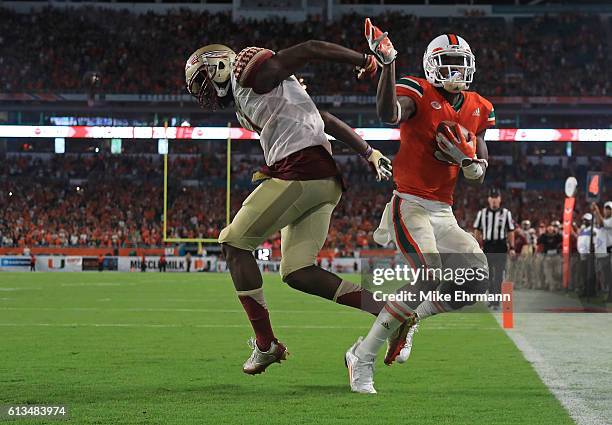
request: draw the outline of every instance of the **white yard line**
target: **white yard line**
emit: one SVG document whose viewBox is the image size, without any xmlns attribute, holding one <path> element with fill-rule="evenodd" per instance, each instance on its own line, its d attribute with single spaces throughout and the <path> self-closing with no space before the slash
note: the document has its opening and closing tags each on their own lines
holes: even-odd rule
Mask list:
<svg viewBox="0 0 612 425">
<path fill-rule="evenodd" d="M 134 283 L 128 282 L 124 283 L 110 282 L 93 282 L 89 283 L 64 283 L 59 286 L 66 287 L 107 287 L 128 286 L 134 286 Z"/>
<path fill-rule="evenodd" d="M 0 287 L 0 292 L 4 291 L 8 292 L 13 291 L 35 290 L 40 290 L 43 288 L 39 287 L 20 287 L 16 288 L 10 287 Z"/>
</svg>

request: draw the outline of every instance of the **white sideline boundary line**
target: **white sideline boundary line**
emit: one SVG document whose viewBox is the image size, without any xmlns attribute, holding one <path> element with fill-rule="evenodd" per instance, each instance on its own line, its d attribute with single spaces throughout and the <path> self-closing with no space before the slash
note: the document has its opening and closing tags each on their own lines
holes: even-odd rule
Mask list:
<svg viewBox="0 0 612 425">
<path fill-rule="evenodd" d="M 524 357 L 532 366 L 542 381 L 568 412 L 571 418 L 575 421 L 577 425 L 609 425 L 609 423 L 590 408 L 578 397 L 574 393 L 563 378 L 558 374 L 554 368 L 550 366 L 537 349 L 530 344 L 527 340 L 515 330 L 508 330 L 504 329 L 506 333 L 522 353 Z M 501 321 L 501 314 L 495 314 L 495 318 L 503 329 Z"/>
</svg>

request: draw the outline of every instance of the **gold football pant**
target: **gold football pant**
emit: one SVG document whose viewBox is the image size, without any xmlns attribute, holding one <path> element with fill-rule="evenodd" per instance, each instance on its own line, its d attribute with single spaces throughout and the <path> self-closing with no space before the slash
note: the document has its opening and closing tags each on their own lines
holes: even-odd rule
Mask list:
<svg viewBox="0 0 612 425">
<path fill-rule="evenodd" d="M 254 251 L 260 244 L 277 231 L 281 230 L 281 255 L 280 273 L 284 277 L 292 272 L 316 263 L 316 258 L 326 239 L 332 212 L 339 200 L 342 192 L 340 184 L 335 178 L 301 181 L 293 181 L 271 178 L 260 184 L 245 200 L 230 225 L 223 229 L 219 237 L 218 241 L 240 249 Z"/>
</svg>

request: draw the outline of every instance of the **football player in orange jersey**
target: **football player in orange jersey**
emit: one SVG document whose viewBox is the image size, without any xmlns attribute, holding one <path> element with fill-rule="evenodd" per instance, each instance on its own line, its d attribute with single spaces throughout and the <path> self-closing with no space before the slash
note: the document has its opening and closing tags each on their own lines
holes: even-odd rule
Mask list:
<svg viewBox="0 0 612 425">
<path fill-rule="evenodd" d="M 384 244 L 393 240 L 412 267 L 429 270 L 442 269 L 443 263 L 440 254 L 454 254 L 461 258 L 459 267 L 465 270 L 474 270 L 473 278 L 458 287 L 459 282 L 440 279 L 428 283 L 427 289 L 450 295 L 450 300 L 430 299 L 410 301 L 389 301 L 382 310 L 365 339 L 359 339 L 345 354 L 352 391 L 364 393 L 375 393 L 373 382 L 373 364 L 380 347 L 388 341 L 385 364 L 406 361 L 410 353 L 413 335 L 419 320 L 442 312 L 456 310 L 475 302 L 456 299 L 455 290 L 470 294 L 483 294 L 486 287 L 488 272 L 486 258 L 473 236 L 459 227 L 452 211 L 453 193 L 460 170 L 468 181 L 478 184 L 482 182 L 486 171 L 488 154 L 484 138 L 485 130 L 496 122 L 492 104 L 475 92 L 467 91 L 475 73 L 475 58 L 467 42 L 455 34 L 444 34 L 432 39 L 423 57 L 423 66 L 426 78 L 403 76 L 396 82 L 394 61 L 397 54 L 388 36 L 366 19 L 365 34 L 371 49 L 383 65 L 377 91 L 377 112 L 382 121 L 400 126 L 400 148 L 393 161 L 394 194 L 381 223 L 374 236 L 377 242 Z"/>
</svg>

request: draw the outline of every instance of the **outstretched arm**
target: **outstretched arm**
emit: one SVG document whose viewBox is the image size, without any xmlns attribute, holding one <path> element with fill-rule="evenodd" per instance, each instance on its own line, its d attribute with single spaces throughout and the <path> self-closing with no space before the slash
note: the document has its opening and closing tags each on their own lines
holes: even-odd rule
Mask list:
<svg viewBox="0 0 612 425">
<path fill-rule="evenodd" d="M 328 112 L 324 111 L 320 111 L 320 114 L 325 126 L 325 132 L 333 137 L 349 146 L 354 151 L 358 154 L 364 156 L 370 147 L 369 144 L 363 139 L 348 125 L 335 116 Z"/>
<path fill-rule="evenodd" d="M 376 101 L 378 118 L 382 121 L 389 124 L 397 124 L 410 118 L 416 111 L 416 105 L 413 99 L 407 96 L 397 96 L 396 91 L 395 61 L 390 64 L 383 66 L 377 89 Z"/>
<path fill-rule="evenodd" d="M 368 73 L 375 72 L 377 67 L 375 59 L 370 55 L 366 55 L 345 47 L 332 43 L 314 40 L 310 40 L 303 43 L 281 50 L 267 60 L 260 66 L 259 71 L 253 82 L 253 89 L 258 93 L 265 93 L 270 91 L 284 80 L 290 76 L 310 62 L 315 61 L 325 61 L 343 63 L 365 68 Z"/>
<path fill-rule="evenodd" d="M 396 89 L 396 83 L 395 60 L 397 53 L 387 33 L 382 31 L 377 27 L 373 25 L 369 18 L 365 19 L 365 37 L 372 52 L 377 58 L 382 65 L 382 71 L 377 88 L 377 94 L 376 98 L 377 108 L 377 113 L 381 121 L 390 124 L 397 124 L 410 118 L 416 112 L 416 104 L 409 96 L 397 96 Z"/>
<path fill-rule="evenodd" d="M 379 151 L 374 149 L 349 126 L 345 123 L 330 113 L 325 111 L 319 111 L 325 126 L 325 132 L 336 139 L 346 144 L 370 163 L 376 174 L 377 181 L 388 180 L 392 174 L 392 170 L 391 161 L 387 158 Z"/>
</svg>

